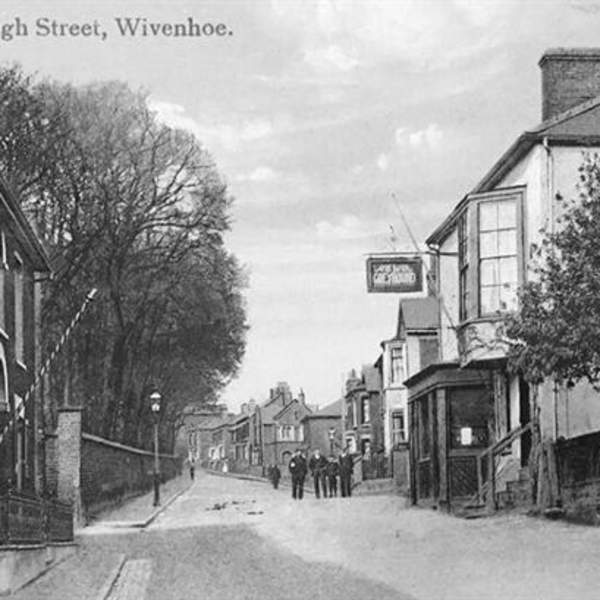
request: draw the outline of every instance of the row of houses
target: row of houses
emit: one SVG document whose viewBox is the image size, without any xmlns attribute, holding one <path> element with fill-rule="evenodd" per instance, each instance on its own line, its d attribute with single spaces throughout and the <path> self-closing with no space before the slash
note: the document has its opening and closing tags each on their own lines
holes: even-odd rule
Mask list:
<svg viewBox="0 0 600 600">
<path fill-rule="evenodd" d="M 330 429 L 336 428 L 336 447 L 340 448 L 341 432 L 339 425 L 341 418 L 341 402 L 333 403 L 319 410 L 317 406 L 308 404 L 302 389 L 295 398 L 287 382 L 279 382 L 269 392 L 268 399 L 259 404 L 252 400 L 242 405 L 240 414 L 230 414 L 222 404 L 212 410 L 204 408 L 192 409 L 186 417 L 187 446 L 190 458 L 209 468 L 222 470 L 249 471 L 262 474 L 268 465 L 287 465 L 295 449 L 320 447 L 324 452 L 331 448 Z"/>
<path fill-rule="evenodd" d="M 599 491 L 594 479 L 597 452 L 600 447 L 600 397 L 591 386 L 581 382 L 571 388 L 550 378 L 535 387 L 507 369 L 508 342 L 504 333 L 505 317 L 518 309 L 518 288 L 531 279 L 534 248 L 541 242 L 542 229 L 553 231 L 558 225 L 561 199 L 578 199 L 579 168 L 587 154 L 600 152 L 600 49 L 553 49 L 545 52 L 539 63 L 542 79 L 542 122 L 520 134 L 468 194 L 459 200 L 454 209 L 426 240 L 427 252 L 433 256 L 435 293 L 438 302 L 437 335 L 431 338 L 433 360 L 427 360 L 416 371 L 408 369 L 403 383 L 407 399 L 410 448 L 410 490 L 412 502 L 454 510 L 476 498 L 492 508 L 514 504 L 520 495 L 531 501 L 530 472 L 540 467 L 532 453 L 532 434 L 547 445 L 559 471 L 554 481 L 560 485 L 549 504 L 566 507 L 585 500 L 597 504 Z"/>
<path fill-rule="evenodd" d="M 504 330 L 505 317 L 518 309 L 518 288 L 532 277 L 532 256 L 544 230 L 557 228 L 561 199 L 578 197 L 579 168 L 588 153 L 600 153 L 600 49 L 555 49 L 545 52 L 539 63 L 542 77 L 542 121 L 519 136 L 426 240 L 427 288 L 423 297 L 400 299 L 394 336 L 383 341 L 373 362 L 349 374 L 343 396 L 321 412 L 306 404 L 303 393 L 294 399 L 285 383 L 277 385 L 263 404 L 248 403 L 239 415 L 221 415 L 203 425 L 207 433 L 194 442 L 202 461 L 260 466 L 284 462 L 297 445 L 328 451 L 345 445 L 358 457 L 382 456 L 391 465 L 395 457 L 407 464 L 400 472 L 413 503 L 451 510 L 484 500 L 489 508 L 514 504 L 519 497 L 531 500 L 530 471 L 540 466 L 532 463 L 533 436 L 548 446 L 559 471 L 560 490 L 553 497 L 554 504 L 592 503 L 594 515 L 600 491 L 596 456 L 600 450 L 600 397 L 588 384 L 565 386 L 550 379 L 535 387 L 507 368 L 508 345 Z M 396 469 L 385 468 L 386 477 Z M 200 435 L 201 428 L 190 435 Z"/>
<path fill-rule="evenodd" d="M 406 377 L 431 363 L 436 358 L 439 320 L 438 312 L 439 300 L 430 297 L 400 301 L 395 333 L 391 338 L 381 342 L 381 351 L 373 364 L 364 365 L 358 374 L 354 369 L 348 373 L 343 396 L 321 408 L 307 403 L 302 390 L 295 399 L 286 381 L 279 383 L 269 391 L 268 397 L 262 404 L 252 400 L 242 405 L 240 414 L 229 414 L 225 406 L 191 408 L 185 416 L 187 453 L 197 462 L 212 469 L 263 473 L 268 465 L 286 466 L 294 450 L 299 447 L 309 453 L 318 447 L 325 454 L 337 454 L 345 446 L 358 460 L 363 459 L 362 478 L 392 477 L 392 455 L 398 451 L 397 460 L 406 461 L 408 456 L 408 413 L 407 390 L 403 383 Z M 407 488 L 407 468 L 403 468 L 400 484 Z"/>
<path fill-rule="evenodd" d="M 600 152 L 600 49 L 551 49 L 539 61 L 542 77 L 542 122 L 522 133 L 425 241 L 426 250 L 412 259 L 422 259 L 429 272 L 423 275 L 423 297 L 400 300 L 395 336 L 381 343 L 381 354 L 358 375 L 352 371 L 346 385 L 344 417 L 344 442 L 363 460 L 374 453 L 393 459 L 398 449 L 406 449 L 407 469 L 402 470 L 412 503 L 455 511 L 470 507 L 491 509 L 539 500 L 541 481 L 533 482 L 530 473 L 541 468 L 554 487 L 541 508 L 566 510 L 587 503 L 594 514 L 600 495 L 598 456 L 600 449 L 600 396 L 588 383 L 567 386 L 550 378 L 539 385 L 530 385 L 521 374 L 508 371 L 509 342 L 504 333 L 506 317 L 518 310 L 518 289 L 532 277 L 534 248 L 540 244 L 543 230 L 556 231 L 562 199 L 579 198 L 580 167 L 587 155 Z M 549 448 L 545 463 L 539 463 L 539 447 Z M 534 435 L 538 442 L 537 454 L 533 453 Z"/>
</svg>

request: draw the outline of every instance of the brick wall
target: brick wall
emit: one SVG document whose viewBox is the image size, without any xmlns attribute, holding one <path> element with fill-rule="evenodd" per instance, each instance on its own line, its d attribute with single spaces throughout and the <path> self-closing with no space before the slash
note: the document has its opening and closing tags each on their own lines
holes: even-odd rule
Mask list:
<svg viewBox="0 0 600 600">
<path fill-rule="evenodd" d="M 81 490 L 82 502 L 88 516 L 93 515 L 110 505 L 152 489 L 153 453 L 126 446 L 84 433 L 82 436 L 81 462 Z M 181 458 L 169 455 L 160 455 L 161 481 L 166 481 L 181 473 Z"/>
<path fill-rule="evenodd" d="M 600 94 L 600 49 L 554 49 L 546 52 L 540 62 L 542 73 L 542 119 L 547 119 L 563 111 L 573 107 Z"/>
</svg>

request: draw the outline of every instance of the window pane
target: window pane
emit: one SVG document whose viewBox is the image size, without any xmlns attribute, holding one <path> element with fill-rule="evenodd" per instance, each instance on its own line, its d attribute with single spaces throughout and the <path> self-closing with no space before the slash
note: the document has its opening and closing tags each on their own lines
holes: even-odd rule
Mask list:
<svg viewBox="0 0 600 600">
<path fill-rule="evenodd" d="M 497 259 L 488 259 L 481 261 L 480 278 L 481 276 L 481 285 L 486 286 L 499 284 L 501 282 L 500 278 L 499 269 L 499 263 Z"/>
<path fill-rule="evenodd" d="M 480 236 L 480 257 L 484 258 L 492 256 L 497 256 L 498 240 L 498 236 L 497 232 L 481 233 Z"/>
<path fill-rule="evenodd" d="M 512 228 L 516 227 L 516 202 L 513 200 L 506 201 L 502 201 L 498 203 L 498 229 L 508 228 Z"/>
<path fill-rule="evenodd" d="M 496 203 L 492 202 L 482 202 L 479 206 L 479 225 L 480 231 L 497 229 L 497 207 Z"/>
<path fill-rule="evenodd" d="M 515 311 L 517 308 L 517 286 L 513 283 L 506 283 L 501 286 L 500 291 L 500 309 L 504 311 Z"/>
<path fill-rule="evenodd" d="M 518 282 L 518 274 L 517 261 L 516 257 L 512 257 L 508 258 L 503 258 L 499 260 L 500 272 L 499 277 L 499 283 L 513 283 L 513 284 Z"/>
<path fill-rule="evenodd" d="M 498 254 L 503 255 L 516 254 L 516 230 L 506 230 L 498 232 Z"/>
<path fill-rule="evenodd" d="M 493 286 L 489 287 L 481 287 L 481 313 L 484 314 L 494 313 L 498 310 L 500 305 L 499 288 L 498 286 Z"/>
</svg>

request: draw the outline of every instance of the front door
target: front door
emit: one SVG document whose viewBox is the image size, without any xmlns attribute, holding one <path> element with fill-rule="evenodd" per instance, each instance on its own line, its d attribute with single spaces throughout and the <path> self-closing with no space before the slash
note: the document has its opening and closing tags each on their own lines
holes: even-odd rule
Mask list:
<svg viewBox="0 0 600 600">
<path fill-rule="evenodd" d="M 528 383 L 521 377 L 519 379 L 519 403 L 520 425 L 523 426 L 529 423 L 531 419 L 530 392 Z M 521 467 L 524 467 L 528 465 L 532 444 L 531 431 L 528 431 L 521 436 Z"/>
</svg>

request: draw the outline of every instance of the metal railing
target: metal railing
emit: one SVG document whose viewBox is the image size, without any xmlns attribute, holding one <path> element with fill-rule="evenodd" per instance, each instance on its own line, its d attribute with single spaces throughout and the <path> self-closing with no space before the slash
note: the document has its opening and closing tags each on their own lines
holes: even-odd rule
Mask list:
<svg viewBox="0 0 600 600">
<path fill-rule="evenodd" d="M 513 442 L 521 437 L 526 433 L 532 431 L 532 421 L 508 432 L 503 438 L 487 448 L 477 456 L 476 462 L 477 470 L 477 481 L 478 485 L 477 498 L 478 502 L 482 503 L 485 497 L 488 507 L 495 510 L 496 506 L 496 457 L 510 446 Z M 484 460 L 486 467 L 486 477 L 484 477 Z"/>
<path fill-rule="evenodd" d="M 68 542 L 73 540 L 73 510 L 70 505 L 55 500 L 29 496 L 12 491 L 0 497 L 0 545 L 15 544 L 39 544 L 47 542 Z"/>
</svg>

